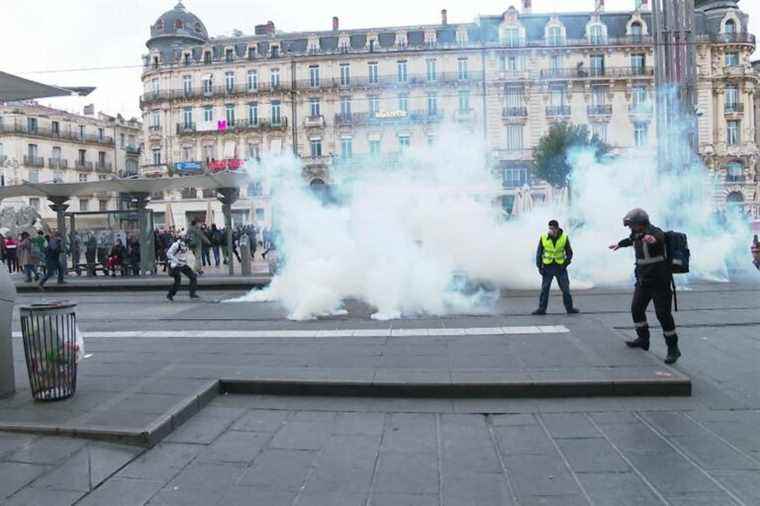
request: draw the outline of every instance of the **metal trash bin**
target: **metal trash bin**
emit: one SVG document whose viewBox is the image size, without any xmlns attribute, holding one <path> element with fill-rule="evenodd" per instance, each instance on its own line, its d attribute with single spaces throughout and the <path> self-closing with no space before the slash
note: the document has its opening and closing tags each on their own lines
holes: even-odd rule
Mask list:
<svg viewBox="0 0 760 506">
<path fill-rule="evenodd" d="M 35 400 L 46 401 L 62 400 L 70 397 L 75 393 L 76 387 L 78 355 L 80 351 L 80 344 L 77 339 L 76 304 L 65 302 L 54 302 L 20 307 L 20 317 L 24 349 L 31 390 Z"/>
</svg>

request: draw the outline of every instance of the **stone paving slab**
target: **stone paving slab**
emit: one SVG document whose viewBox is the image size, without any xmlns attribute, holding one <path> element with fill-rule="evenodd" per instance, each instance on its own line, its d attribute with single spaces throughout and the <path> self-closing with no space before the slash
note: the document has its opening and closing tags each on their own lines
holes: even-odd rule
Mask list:
<svg viewBox="0 0 760 506">
<path fill-rule="evenodd" d="M 460 414 L 442 410 L 436 401 L 417 399 L 368 411 L 357 403 L 347 410 L 335 410 L 335 398 L 290 398 L 290 407 L 269 409 L 262 406 L 263 396 L 219 396 L 178 432 L 149 450 L 100 442 L 74 441 L 56 437 L 0 436 L 9 440 L 0 452 L 0 505 L 134 505 L 323 505 L 327 506 L 406 505 L 494 506 L 527 505 L 585 506 L 596 505 L 727 505 L 750 506 L 760 501 L 760 459 L 749 444 L 734 444 L 698 420 L 699 411 L 632 409 L 626 406 L 613 410 L 598 402 L 580 409 L 555 403 L 553 413 L 516 408 L 510 414 L 474 413 Z M 734 410 L 710 411 L 709 420 L 745 420 Z M 749 426 L 736 431 L 747 436 L 758 432 Z M 317 399 L 323 406 L 318 412 L 307 408 Z M 703 455 L 721 456 L 707 461 Z M 759 412 L 747 412 L 747 420 Z"/>
</svg>

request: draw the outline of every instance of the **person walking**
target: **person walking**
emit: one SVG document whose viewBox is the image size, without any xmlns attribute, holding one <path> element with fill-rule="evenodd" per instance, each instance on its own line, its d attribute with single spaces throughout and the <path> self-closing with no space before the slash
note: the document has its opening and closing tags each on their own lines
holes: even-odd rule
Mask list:
<svg viewBox="0 0 760 506">
<path fill-rule="evenodd" d="M 538 309 L 534 311 L 532 315 L 546 315 L 551 285 L 555 277 L 563 294 L 563 301 L 567 314 L 576 314 L 580 312 L 573 304 L 569 283 L 569 277 L 567 269 L 573 259 L 573 254 L 568 235 L 560 228 L 557 220 L 551 220 L 548 224 L 548 231 L 540 236 L 536 257 L 536 262 L 538 270 L 542 277 L 542 284 Z"/>
<path fill-rule="evenodd" d="M 176 294 L 181 284 L 181 276 L 184 274 L 189 280 L 190 299 L 196 299 L 200 298 L 197 294 L 197 277 L 194 271 L 187 264 L 188 245 L 184 239 L 178 238 L 171 246 L 167 252 L 167 258 L 170 267 L 169 274 L 173 277 L 174 282 L 166 296 L 168 300 L 173 301 Z"/>
<path fill-rule="evenodd" d="M 220 248 L 222 244 L 223 239 L 223 235 L 220 229 L 215 225 L 217 224 L 212 224 L 210 233 L 210 237 L 214 259 L 215 267 L 219 268 L 220 264 Z"/>
<path fill-rule="evenodd" d="M 18 244 L 16 240 L 12 235 L 8 235 L 5 240 L 5 244 L 7 263 L 8 268 L 10 273 L 14 273 L 19 271 L 19 264 L 17 254 L 17 248 Z"/>
<path fill-rule="evenodd" d="M 201 234 L 205 237 L 206 241 L 202 241 L 201 245 L 202 267 L 211 267 L 211 251 L 212 239 L 209 231 L 206 225 L 202 223 L 201 227 Z"/>
<path fill-rule="evenodd" d="M 208 244 L 208 239 L 198 225 L 196 220 L 192 220 L 190 227 L 189 227 L 186 235 L 187 239 L 187 245 L 192 252 L 194 257 L 194 263 L 193 270 L 199 274 L 203 275 L 202 262 L 202 248 L 204 244 Z"/>
<path fill-rule="evenodd" d="M 675 323 L 672 313 L 672 274 L 667 258 L 664 232 L 651 224 L 648 214 L 642 209 L 638 208 L 630 211 L 623 219 L 623 225 L 632 231 L 629 237 L 609 246 L 612 251 L 633 246 L 635 251 L 636 264 L 635 271 L 636 281 L 631 308 L 632 316 L 637 336 L 636 340 L 626 341 L 628 347 L 649 350 L 650 342 L 650 332 L 646 312 L 649 303 L 653 300 L 656 316 L 663 331 L 667 347 L 666 365 L 675 363 L 681 355 Z"/>
<path fill-rule="evenodd" d="M 33 247 L 29 232 L 22 232 L 21 236 L 21 240 L 18 247 L 18 257 L 19 263 L 22 267 L 25 275 L 25 279 L 27 283 L 31 283 L 33 275 L 35 280 L 39 280 L 39 276 L 36 270 L 36 263 L 33 254 Z"/>
<path fill-rule="evenodd" d="M 45 253 L 46 255 L 46 272 L 44 276 L 40 281 L 38 287 L 43 291 L 45 283 L 52 277 L 54 273 L 57 273 L 58 284 L 64 284 L 64 273 L 60 259 L 63 249 L 63 241 L 59 232 L 55 232 L 48 241 Z"/>
</svg>

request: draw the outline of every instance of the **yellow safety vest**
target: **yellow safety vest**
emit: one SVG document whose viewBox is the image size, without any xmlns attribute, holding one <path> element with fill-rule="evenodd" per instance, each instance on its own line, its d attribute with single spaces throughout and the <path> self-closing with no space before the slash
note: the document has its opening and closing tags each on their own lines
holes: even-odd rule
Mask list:
<svg viewBox="0 0 760 506">
<path fill-rule="evenodd" d="M 555 263 L 559 265 L 564 265 L 566 261 L 565 247 L 568 241 L 568 237 L 564 232 L 555 242 L 549 237 L 548 233 L 544 233 L 541 237 L 543 248 L 543 265 L 549 265 Z"/>
</svg>

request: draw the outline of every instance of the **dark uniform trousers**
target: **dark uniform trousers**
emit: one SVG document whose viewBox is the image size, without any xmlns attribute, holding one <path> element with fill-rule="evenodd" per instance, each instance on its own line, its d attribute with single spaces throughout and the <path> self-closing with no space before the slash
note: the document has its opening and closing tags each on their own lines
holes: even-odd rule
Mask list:
<svg viewBox="0 0 760 506">
<path fill-rule="evenodd" d="M 563 296 L 563 303 L 567 311 L 574 307 L 570 291 L 569 280 L 569 276 L 565 265 L 550 264 L 543 266 L 542 277 L 542 285 L 539 302 L 539 309 L 544 311 L 547 309 L 551 285 L 555 277 L 556 278 Z"/>
<path fill-rule="evenodd" d="M 637 336 L 643 340 L 648 342 L 650 338 L 650 332 L 646 314 L 647 307 L 653 300 L 656 316 L 663 330 L 663 333 L 666 338 L 676 336 L 676 328 L 672 312 L 672 292 L 669 286 L 647 285 L 643 285 L 637 282 L 632 301 L 631 310 Z"/>
<path fill-rule="evenodd" d="M 181 284 L 181 275 L 184 274 L 190 280 L 189 291 L 191 296 L 196 294 L 197 288 L 197 276 L 193 270 L 193 269 L 186 265 L 171 268 L 170 274 L 174 277 L 174 282 L 169 291 L 169 296 L 173 297 L 177 292 Z"/>
</svg>

